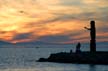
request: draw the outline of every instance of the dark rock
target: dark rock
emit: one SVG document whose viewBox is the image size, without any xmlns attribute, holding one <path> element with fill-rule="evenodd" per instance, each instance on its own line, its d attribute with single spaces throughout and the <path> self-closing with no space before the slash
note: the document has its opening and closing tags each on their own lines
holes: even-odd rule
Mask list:
<svg viewBox="0 0 108 71">
<path fill-rule="evenodd" d="M 46 62 L 48 60 L 44 58 L 41 58 L 37 61 L 40 62 Z"/>
<path fill-rule="evenodd" d="M 108 52 L 97 52 L 94 54 L 93 54 L 89 52 L 73 53 L 66 53 L 60 52 L 62 53 L 51 54 L 47 59 L 43 58 L 41 58 L 37 61 L 42 62 L 47 62 L 45 61 L 49 62 L 53 62 L 66 63 L 75 63 L 88 64 L 108 64 Z"/>
</svg>

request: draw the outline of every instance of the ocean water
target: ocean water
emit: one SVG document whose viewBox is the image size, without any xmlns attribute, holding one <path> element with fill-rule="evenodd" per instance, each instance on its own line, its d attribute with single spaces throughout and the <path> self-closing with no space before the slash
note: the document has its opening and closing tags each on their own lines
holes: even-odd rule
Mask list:
<svg viewBox="0 0 108 71">
<path fill-rule="evenodd" d="M 75 50 L 75 45 L 46 45 L 48 46 L 43 45 L 39 45 L 40 48 L 36 48 L 33 46 L 1 46 L 0 51 L 0 71 L 108 71 L 108 66 L 106 65 L 98 65 L 82 64 L 73 64 L 59 63 L 41 62 L 37 62 L 35 61 L 42 57 L 46 57 L 47 58 L 51 53 L 64 52 L 69 52 L 71 48 L 74 52 Z M 102 50 L 102 51 L 106 50 L 104 51 L 108 51 L 107 45 L 103 47 L 102 48 L 103 44 L 102 46 L 97 48 L 98 51 Z M 83 51 L 89 51 L 89 48 L 86 47 L 89 45 L 83 45 L 83 48 L 80 49 Z"/>
</svg>

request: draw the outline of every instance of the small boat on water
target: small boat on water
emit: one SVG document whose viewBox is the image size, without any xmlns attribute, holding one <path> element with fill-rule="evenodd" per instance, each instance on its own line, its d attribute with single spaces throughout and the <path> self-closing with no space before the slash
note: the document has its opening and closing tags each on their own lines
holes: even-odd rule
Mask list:
<svg viewBox="0 0 108 71">
<path fill-rule="evenodd" d="M 37 48 L 41 48 L 38 46 L 34 47 Z"/>
</svg>

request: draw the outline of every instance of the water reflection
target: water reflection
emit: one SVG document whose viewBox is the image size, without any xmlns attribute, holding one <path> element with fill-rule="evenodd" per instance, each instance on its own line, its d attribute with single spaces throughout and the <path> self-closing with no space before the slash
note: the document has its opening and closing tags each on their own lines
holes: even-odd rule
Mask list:
<svg viewBox="0 0 108 71">
<path fill-rule="evenodd" d="M 53 48 L 55 49 L 49 48 L 41 48 L 37 49 L 33 48 L 0 48 L 0 71 L 108 71 L 108 66 L 106 65 L 96 65 L 80 64 L 71 64 L 55 63 L 51 63 L 47 62 L 43 63 L 39 62 L 36 62 L 37 59 L 41 57 L 46 57 L 50 55 L 50 53 L 55 53 L 59 52 L 64 51 L 68 52 L 71 48 Z"/>
<path fill-rule="evenodd" d="M 90 66 L 89 64 L 89 71 L 96 71 L 96 65 L 91 64 Z"/>
</svg>

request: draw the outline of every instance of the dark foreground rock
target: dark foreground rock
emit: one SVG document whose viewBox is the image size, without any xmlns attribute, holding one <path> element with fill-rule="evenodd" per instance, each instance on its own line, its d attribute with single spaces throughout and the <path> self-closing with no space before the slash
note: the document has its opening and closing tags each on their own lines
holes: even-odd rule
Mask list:
<svg viewBox="0 0 108 71">
<path fill-rule="evenodd" d="M 68 53 L 62 52 L 60 53 L 52 54 L 47 58 L 41 58 L 37 61 L 42 62 L 53 62 L 66 63 L 72 63 L 85 64 L 108 64 L 108 52 L 99 52 L 93 53 L 87 52 L 73 53 Z"/>
</svg>

